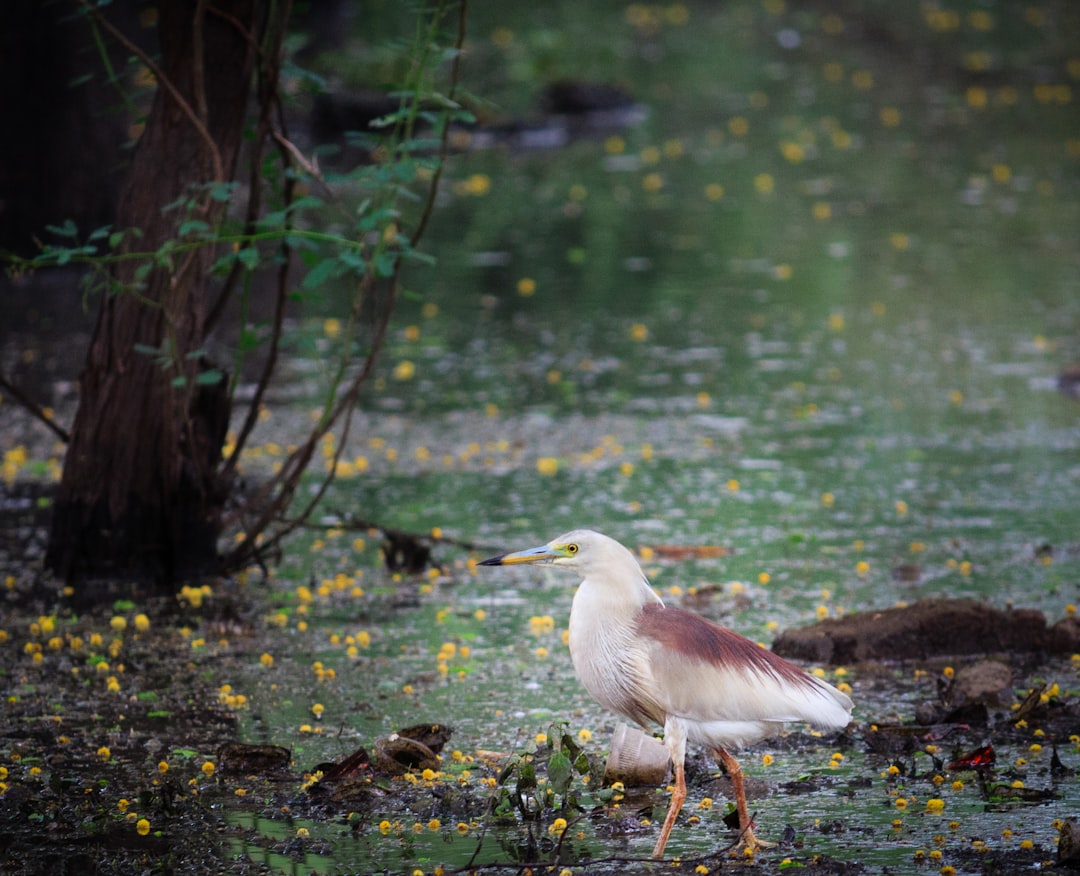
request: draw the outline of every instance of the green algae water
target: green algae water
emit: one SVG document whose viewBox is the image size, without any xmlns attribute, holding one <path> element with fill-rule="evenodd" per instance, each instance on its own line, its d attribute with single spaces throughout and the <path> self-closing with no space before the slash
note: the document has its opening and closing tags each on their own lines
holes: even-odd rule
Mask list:
<svg viewBox="0 0 1080 876">
<path fill-rule="evenodd" d="M 328 500 L 328 530 L 353 514 L 419 533 L 436 532 L 498 550 L 533 546 L 577 525 L 598 528 L 640 550 L 659 590 L 766 644 L 780 627 L 931 596 L 959 596 L 1040 609 L 1054 622 L 1077 603 L 1078 412 L 1055 381 L 1074 356 L 1080 304 L 1075 94 L 1078 60 L 1050 34 L 1075 13 L 1065 7 L 890 10 L 870 3 L 854 17 L 766 4 L 627 8 L 613 13 L 609 63 L 650 110 L 644 125 L 549 152 L 480 151 L 455 158 L 434 270 L 410 279 L 419 294 L 403 304 L 381 378 L 358 419 L 341 477 Z M 419 719 L 455 724 L 457 751 L 520 752 L 559 719 L 601 754 L 614 724 L 576 684 L 562 640 L 574 581 L 552 573 L 478 570 L 469 563 L 484 554 L 436 547 L 445 571 L 418 587 L 413 608 L 381 614 L 400 586 L 368 566 L 365 598 L 343 602 L 306 633 L 304 658 L 339 667 L 336 681 L 320 695 L 327 710 L 360 741 Z M 791 824 L 801 844 L 767 857 L 766 867 L 820 853 L 877 870 L 918 864 L 981 873 L 980 855 L 1014 851 L 1030 863 L 1053 859 L 1057 820 L 1076 810 L 1075 743 L 1060 739 L 1070 778 L 1053 778 L 1046 741 L 1029 727 L 1000 740 L 1002 773 L 1009 782 L 1048 790 L 1041 802 L 989 803 L 973 774 L 946 775 L 947 743 L 896 763 L 848 741 L 763 742 L 743 760 L 770 791 L 757 805 L 769 839 Z M 647 857 L 656 826 L 630 828 L 614 812 L 579 823 L 558 848 L 544 825 L 486 832 L 468 817 L 454 826 L 425 812 L 372 819 L 348 853 L 390 871 L 524 860 L 621 872 L 617 859 Z M 897 667 L 887 682 L 825 667 L 829 680 L 851 685 L 859 722 L 911 721 L 917 703 L 934 698 L 938 667 Z M 534 32 L 529 22 L 481 22 L 475 31 L 524 64 L 545 57 L 545 38 L 566 45 L 582 37 L 568 21 Z M 698 790 L 668 849 L 687 858 L 716 851 L 732 839 Z M 295 548 L 279 578 L 358 571 L 340 533 Z M 727 554 L 664 562 L 648 549 L 666 545 L 726 548 Z M 346 746 L 309 731 L 295 745 L 305 764 Z M 1046 680 L 1076 695 L 1077 665 L 1067 659 L 1045 666 Z M 309 725 L 310 694 L 295 696 L 291 726 Z M 372 638 L 355 659 L 339 644 L 361 630 Z M 554 69 L 576 73 L 567 56 Z"/>
<path fill-rule="evenodd" d="M 615 724 L 576 683 L 563 638 L 575 580 L 549 571 L 476 569 L 488 553 L 536 545 L 579 525 L 601 530 L 636 549 L 659 592 L 767 645 L 781 628 L 928 597 L 961 596 L 1042 610 L 1051 622 L 1075 611 L 1080 570 L 1080 404 L 1059 389 L 1057 376 L 1080 356 L 1080 57 L 1066 36 L 1080 31 L 1072 3 L 895 6 L 871 1 L 841 13 L 770 0 L 758 3 L 471 8 L 469 86 L 519 115 L 543 80 L 565 77 L 621 81 L 648 112 L 642 125 L 574 141 L 557 150 L 477 149 L 453 157 L 429 239 L 437 265 L 411 273 L 380 370 L 357 417 L 317 528 L 295 539 L 269 579 L 269 604 L 250 637 L 207 634 L 191 660 L 224 673 L 239 740 L 288 746 L 299 775 L 405 726 L 432 721 L 455 727 L 439 772 L 389 781 L 356 804 L 314 807 L 296 779 L 284 788 L 242 776 L 200 780 L 203 798 L 225 823 L 212 855 L 221 865 L 271 873 L 405 873 L 542 863 L 576 873 L 642 870 L 658 829 L 647 802 L 631 801 L 555 831 L 553 809 L 530 821 L 483 816 L 508 759 L 533 753 L 542 763 L 560 726 L 599 761 Z M 895 757 L 871 752 L 859 737 L 815 738 L 802 727 L 743 754 L 763 838 L 778 840 L 789 825 L 797 840 L 758 861 L 770 873 L 823 854 L 870 870 L 982 873 L 993 856 L 1014 853 L 1025 867 L 1053 860 L 1059 820 L 1077 812 L 1080 741 L 1002 722 L 985 732 L 998 751 L 997 781 L 1043 794 L 1025 799 L 981 787 L 978 775 L 941 766 L 958 753 L 947 739 Z M 885 667 L 812 667 L 852 689 L 857 725 L 912 721 L 917 704 L 935 698 L 943 662 Z M 728 845 L 723 789 L 709 784 L 712 767 L 699 758 L 687 805 L 667 850 L 688 862 Z M 436 541 L 434 573 L 417 577 L 385 572 L 376 535 L 349 527 L 351 518 L 474 544 L 472 551 Z M 255 474 L 309 421 L 302 401 L 271 406 L 245 464 Z M 1066 654 L 1023 674 L 1075 704 L 1080 666 Z M 300 331 L 332 346 L 332 303 L 312 302 Z M 599 776 L 573 776 L 579 799 L 600 805 Z M 319 360 L 292 363 L 298 378 L 319 373 Z M 12 448 L 4 459 L 13 477 L 24 459 Z M 689 548 L 677 562 L 656 549 Z M 204 741 L 195 762 L 215 758 Z"/>
</svg>

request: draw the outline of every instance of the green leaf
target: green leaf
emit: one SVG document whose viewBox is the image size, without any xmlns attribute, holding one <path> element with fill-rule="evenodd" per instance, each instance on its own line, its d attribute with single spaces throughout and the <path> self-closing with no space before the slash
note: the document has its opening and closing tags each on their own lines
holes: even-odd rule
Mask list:
<svg viewBox="0 0 1080 876">
<path fill-rule="evenodd" d="M 291 212 L 313 209 L 319 209 L 326 205 L 324 200 L 314 195 L 306 195 L 292 202 L 288 209 Z"/>
<path fill-rule="evenodd" d="M 238 347 L 241 352 L 248 352 L 258 347 L 260 343 L 260 338 L 257 332 L 250 327 L 246 327 L 241 330 L 238 342 Z"/>
<path fill-rule="evenodd" d="M 221 382 L 223 378 L 222 372 L 216 369 L 209 369 L 198 374 L 196 381 L 196 385 L 215 385 Z"/>
<path fill-rule="evenodd" d="M 317 244 L 300 234 L 286 232 L 284 236 L 284 241 L 285 245 L 292 249 L 299 251 L 306 255 L 317 248 Z"/>
<path fill-rule="evenodd" d="M 186 236 L 194 232 L 205 233 L 209 232 L 211 229 L 210 225 L 204 221 L 195 219 L 191 219 L 181 223 L 178 233 L 181 237 Z"/>
<path fill-rule="evenodd" d="M 393 276 L 397 260 L 396 253 L 384 253 L 377 254 L 374 260 L 375 271 L 377 276 L 386 278 Z"/>
<path fill-rule="evenodd" d="M 537 784 L 535 771 L 535 767 L 531 761 L 521 761 L 518 765 L 517 773 L 518 777 L 516 788 L 516 792 L 520 796 L 525 792 L 536 788 Z"/>
<path fill-rule="evenodd" d="M 518 758 L 515 756 L 510 758 L 510 759 L 500 772 L 496 780 L 497 785 L 501 785 L 505 783 L 513 773 L 520 762 Z"/>
<path fill-rule="evenodd" d="M 66 219 L 63 224 L 59 226 L 53 225 L 46 225 L 46 230 L 60 237 L 74 238 L 77 236 L 78 230 L 74 221 L 70 219 Z"/>
<path fill-rule="evenodd" d="M 236 182 L 219 182 L 210 183 L 207 192 L 210 198 L 216 201 L 223 203 L 229 201 L 237 184 Z"/>
<path fill-rule="evenodd" d="M 241 262 L 242 265 L 249 270 L 254 270 L 258 267 L 261 257 L 259 250 L 255 247 L 251 246 L 240 250 L 235 255 L 236 259 Z"/>
<path fill-rule="evenodd" d="M 176 199 L 168 203 L 161 208 L 163 213 L 167 213 L 179 208 L 189 203 L 187 196 L 181 196 Z"/>
<path fill-rule="evenodd" d="M 352 269 L 353 272 L 361 274 L 366 273 L 368 266 L 368 262 L 359 251 L 351 250 L 344 250 L 339 254 L 338 259 L 343 266 Z"/>
<path fill-rule="evenodd" d="M 548 777 L 554 791 L 561 796 L 565 794 L 570 786 L 573 775 L 573 768 L 569 757 L 561 751 L 551 754 L 548 765 Z"/>
<path fill-rule="evenodd" d="M 304 289 L 316 289 L 330 280 L 339 276 L 343 273 L 343 265 L 339 259 L 324 259 L 308 272 L 301 284 Z"/>
<path fill-rule="evenodd" d="M 275 230 L 280 228 L 285 225 L 287 218 L 287 212 L 283 210 L 271 212 L 264 215 L 257 223 L 258 228 L 262 230 Z"/>
</svg>

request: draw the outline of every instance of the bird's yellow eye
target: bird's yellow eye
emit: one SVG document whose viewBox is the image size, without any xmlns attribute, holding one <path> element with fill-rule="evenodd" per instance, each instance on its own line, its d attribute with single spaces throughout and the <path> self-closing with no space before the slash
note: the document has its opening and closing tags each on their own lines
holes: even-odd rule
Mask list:
<svg viewBox="0 0 1080 876">
<path fill-rule="evenodd" d="M 580 547 L 576 544 L 572 543 L 566 546 L 566 552 L 571 555 L 573 555 L 577 553 Z"/>
</svg>

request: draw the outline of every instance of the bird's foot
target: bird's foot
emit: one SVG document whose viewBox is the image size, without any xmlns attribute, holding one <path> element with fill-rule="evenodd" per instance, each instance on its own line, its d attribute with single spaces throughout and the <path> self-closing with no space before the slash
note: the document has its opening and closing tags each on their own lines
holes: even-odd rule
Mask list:
<svg viewBox="0 0 1080 876">
<path fill-rule="evenodd" d="M 751 826 L 749 826 L 742 831 L 736 848 L 744 857 L 752 857 L 757 851 L 770 848 L 776 847 L 776 843 L 765 841 L 760 839 L 755 835 Z"/>
</svg>

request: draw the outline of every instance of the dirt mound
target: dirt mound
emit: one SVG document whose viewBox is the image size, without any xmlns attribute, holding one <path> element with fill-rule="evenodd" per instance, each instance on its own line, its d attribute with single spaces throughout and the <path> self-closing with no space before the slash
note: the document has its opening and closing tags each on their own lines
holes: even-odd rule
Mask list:
<svg viewBox="0 0 1080 876">
<path fill-rule="evenodd" d="M 974 600 L 933 599 L 916 602 L 909 606 L 857 613 L 786 631 L 773 643 L 773 650 L 784 657 L 836 665 L 872 660 L 923 659 L 936 656 L 1028 652 L 1064 653 L 1080 649 L 1080 625 L 1075 618 L 1066 618 L 1049 627 L 1042 612 L 1028 609 L 1001 610 Z"/>
</svg>

